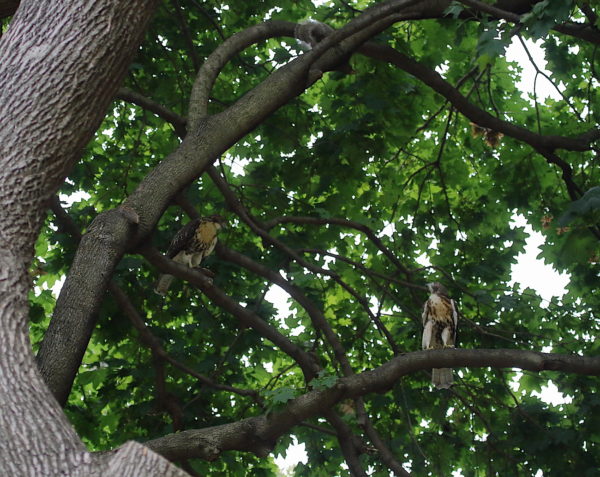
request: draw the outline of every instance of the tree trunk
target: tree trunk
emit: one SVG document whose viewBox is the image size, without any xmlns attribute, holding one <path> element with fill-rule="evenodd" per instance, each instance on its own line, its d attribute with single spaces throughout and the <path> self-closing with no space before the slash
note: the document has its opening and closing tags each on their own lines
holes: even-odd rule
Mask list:
<svg viewBox="0 0 600 477">
<path fill-rule="evenodd" d="M 28 268 L 33 256 L 33 246 L 45 216 L 48 200 L 54 194 L 98 126 L 125 73 L 139 44 L 155 3 L 142 0 L 100 0 L 91 2 L 27 1 L 23 0 L 7 32 L 0 40 L 0 440 L 0 474 L 14 476 L 105 475 L 108 470 L 119 470 L 119 475 L 137 475 L 142 462 L 153 462 L 151 476 L 170 465 L 134 443 L 113 454 L 94 458 L 87 451 L 41 378 L 35 363 L 28 337 L 28 309 L 27 296 L 30 286 Z M 185 475 L 175 468 L 170 475 Z"/>
</svg>

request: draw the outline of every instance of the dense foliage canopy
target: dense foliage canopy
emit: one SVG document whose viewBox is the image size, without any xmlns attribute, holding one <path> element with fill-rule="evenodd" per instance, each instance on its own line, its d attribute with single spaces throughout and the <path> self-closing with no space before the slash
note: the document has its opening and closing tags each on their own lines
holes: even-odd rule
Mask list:
<svg viewBox="0 0 600 477">
<path fill-rule="evenodd" d="M 107 274 L 112 277 L 100 306 L 89 311 L 96 325 L 71 388 L 49 385 L 56 396 L 68 396 L 64 410 L 84 443 L 93 451 L 115 448 L 129 440 L 144 442 L 194 475 L 278 475 L 273 459 L 294 441 L 305 444 L 308 461 L 289 473 L 302 476 L 379 475 L 489 475 L 600 475 L 600 405 L 597 376 L 557 371 L 521 370 L 510 349 L 593 357 L 598 355 L 600 195 L 598 184 L 600 28 L 595 2 L 559 0 L 498 2 L 421 2 L 367 23 L 387 22 L 353 43 L 344 30 L 367 18 L 372 1 L 276 2 L 173 0 L 161 2 L 122 87 L 95 135 L 60 188 L 36 244 L 30 298 L 30 336 L 45 379 L 44 362 L 71 352 L 66 338 L 59 344 L 45 330 L 91 300 L 72 291 L 88 287 L 82 277 L 100 260 L 88 254 L 91 241 L 103 242 L 104 217 L 118 209 L 153 232 L 128 238 L 127 252 Z M 461 310 L 458 347 L 472 350 L 502 348 L 507 361 L 493 367 L 474 356 L 467 367 L 455 367 L 455 386 L 446 392 L 431 389 L 429 364 L 359 391 L 330 396 L 340 381 L 421 349 L 421 310 L 430 281 L 444 282 Z M 213 280 L 161 258 L 175 232 L 193 217 L 220 213 L 229 221 L 216 250 L 202 265 L 215 275 Z M 517 216 L 545 235 L 541 258 L 571 278 L 565 296 L 546 302 L 532 289 L 511 282 L 511 269 L 528 238 Z M 256 434 L 244 445 L 176 443 L 167 450 L 163 443 L 188 431 L 235 423 L 258 416 L 277 417 L 266 438 Z M 558 93 L 550 98 L 519 90 L 521 66 L 504 58 L 510 42 L 541 46 L 545 58 L 526 58 Z M 304 58 L 322 53 L 336 57 L 311 68 L 301 82 L 283 75 Z M 318 44 L 298 41 L 318 25 L 307 19 L 322 22 L 338 31 Z M 165 298 L 152 292 L 161 268 L 178 276 Z M 556 406 L 540 400 L 540 392 L 551 380 L 565 396 L 565 402 Z M 168 205 L 156 226 L 143 212 L 156 201 Z M 71 272 L 73 288 L 57 301 L 54 291 Z M 268 107 L 269 94 L 255 91 L 261 84 L 286 101 Z M 229 135 L 227 147 L 215 146 L 217 134 Z M 317 400 L 315 411 L 305 411 L 303 398 Z M 141 190 L 153 188 L 152 194 L 141 202 Z M 460 359 L 449 350 L 435 356 Z M 237 117 L 225 116 L 233 108 L 241 108 Z M 190 135 L 200 139 L 187 148 Z M 210 158 L 205 166 L 196 154 Z"/>
</svg>

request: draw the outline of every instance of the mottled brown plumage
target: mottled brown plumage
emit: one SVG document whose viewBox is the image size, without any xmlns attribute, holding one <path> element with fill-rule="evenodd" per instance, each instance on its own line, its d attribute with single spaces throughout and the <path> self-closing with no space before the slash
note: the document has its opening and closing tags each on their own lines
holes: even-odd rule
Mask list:
<svg viewBox="0 0 600 477">
<path fill-rule="evenodd" d="M 455 343 L 458 314 L 455 302 L 448 297 L 448 293 L 444 286 L 436 282 L 427 285 L 430 292 L 430 295 L 424 306 L 422 317 L 423 327 L 422 345 L 423 349 L 439 349 L 449 347 L 454 347 Z M 448 388 L 452 385 L 453 381 L 452 372 L 450 368 L 436 368 L 432 370 L 432 383 L 437 389 Z"/>
<path fill-rule="evenodd" d="M 167 256 L 177 262 L 192 268 L 198 267 L 203 259 L 212 253 L 217 243 L 217 235 L 225 222 L 224 218 L 219 215 L 213 215 L 191 221 L 179 230 L 172 240 L 167 251 Z M 174 277 L 169 274 L 164 274 L 159 277 L 155 288 L 155 292 L 161 295 L 165 295 Z"/>
</svg>

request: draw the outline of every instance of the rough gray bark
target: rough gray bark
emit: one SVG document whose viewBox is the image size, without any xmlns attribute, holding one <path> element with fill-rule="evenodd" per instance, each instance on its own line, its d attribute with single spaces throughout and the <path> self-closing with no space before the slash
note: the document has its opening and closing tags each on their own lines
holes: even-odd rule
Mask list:
<svg viewBox="0 0 600 477">
<path fill-rule="evenodd" d="M 139 44 L 155 2 L 106 0 L 91 2 L 41 2 L 23 1 L 7 32 L 0 40 L 0 413 L 0 474 L 15 476 L 54 476 L 137 475 L 140 467 L 152 469 L 145 475 L 156 475 L 157 469 L 171 467 L 167 462 L 137 445 L 129 445 L 109 456 L 95 457 L 88 453 L 40 376 L 29 344 L 27 295 L 30 285 L 28 267 L 33 257 L 33 246 L 45 215 L 48 202 L 100 122 L 111 99 L 114 95 Z M 185 475 L 175 468 L 160 475 Z"/>
<path fill-rule="evenodd" d="M 342 399 L 359 397 L 371 392 L 384 392 L 394 386 L 402 376 L 419 371 L 446 365 L 476 367 L 517 368 L 533 371 L 553 370 L 591 375 L 600 375 L 600 357 L 585 357 L 574 355 L 560 355 L 512 349 L 441 349 L 418 351 L 398 356 L 380 367 L 361 373 L 339 379 L 331 388 L 311 391 L 288 402 L 282 410 L 228 424 L 202 429 L 188 430 L 146 442 L 147 446 L 171 460 L 180 460 L 191 458 L 215 459 L 221 452 L 228 450 L 246 450 L 263 457 L 269 453 L 276 438 L 304 420 L 315 416 L 324 415 L 329 408 Z M 192 273 L 181 274 L 191 278 Z"/>
</svg>

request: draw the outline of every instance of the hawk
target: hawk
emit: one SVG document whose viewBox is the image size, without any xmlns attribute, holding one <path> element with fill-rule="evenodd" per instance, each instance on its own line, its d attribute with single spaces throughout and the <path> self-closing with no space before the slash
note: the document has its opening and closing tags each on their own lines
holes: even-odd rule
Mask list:
<svg viewBox="0 0 600 477">
<path fill-rule="evenodd" d="M 423 324 L 422 349 L 437 349 L 450 347 L 454 347 L 455 343 L 458 313 L 454 300 L 448 297 L 448 293 L 445 287 L 436 281 L 427 285 L 430 295 L 424 306 L 422 317 Z M 449 368 L 432 369 L 432 384 L 438 389 L 448 389 L 453 383 L 452 370 Z"/>
<path fill-rule="evenodd" d="M 217 243 L 217 235 L 220 229 L 224 226 L 225 222 L 224 218 L 219 215 L 211 215 L 211 216 L 195 219 L 191 221 L 179 230 L 172 240 L 168 248 L 166 255 L 174 261 L 192 268 L 198 267 L 203 259 L 212 253 Z M 160 295 L 165 295 L 175 276 L 168 274 L 162 274 L 159 278 L 155 288 L 155 292 Z"/>
</svg>

